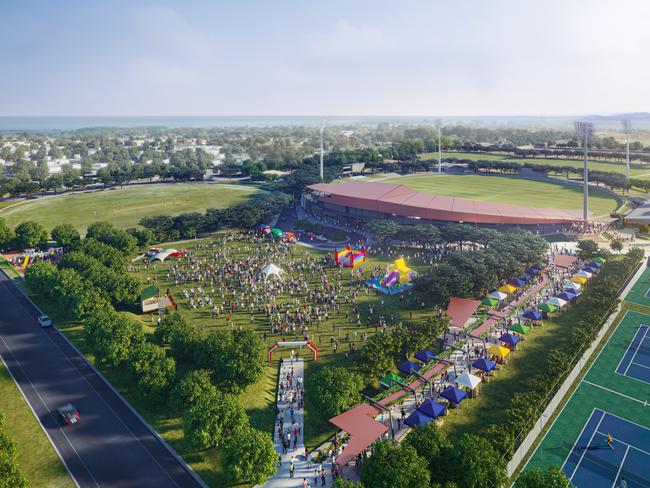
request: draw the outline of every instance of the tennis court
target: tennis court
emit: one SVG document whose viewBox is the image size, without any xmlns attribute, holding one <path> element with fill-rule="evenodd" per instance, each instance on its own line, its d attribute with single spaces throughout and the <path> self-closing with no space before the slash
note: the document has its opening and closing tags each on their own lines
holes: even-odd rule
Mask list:
<svg viewBox="0 0 650 488">
<path fill-rule="evenodd" d="M 650 487 L 650 382 L 645 380 L 647 373 L 637 371 L 633 363 L 646 364 L 648 350 L 644 349 L 641 358 L 638 354 L 650 339 L 648 328 L 650 315 L 628 310 L 623 315 L 603 348 L 551 426 L 524 469 L 540 468 L 545 469 L 550 465 L 561 466 L 577 488 L 617 488 L 623 476 L 629 487 Z M 612 450 L 607 443 L 607 434 L 613 437 Z"/>
<path fill-rule="evenodd" d="M 650 307 L 650 267 L 647 267 L 639 279 L 624 299 L 632 303 L 633 303 Z"/>
<path fill-rule="evenodd" d="M 639 328 L 623 357 L 616 370 L 617 373 L 642 381 L 646 383 L 650 384 L 650 328 L 642 324 Z"/>
<path fill-rule="evenodd" d="M 647 487 L 650 479 L 650 430 L 599 409 L 594 409 L 562 468 L 576 486 L 619 486 L 621 479 L 625 479 L 629 488 L 636 487 Z M 613 437 L 611 448 L 608 443 L 608 434 Z"/>
</svg>

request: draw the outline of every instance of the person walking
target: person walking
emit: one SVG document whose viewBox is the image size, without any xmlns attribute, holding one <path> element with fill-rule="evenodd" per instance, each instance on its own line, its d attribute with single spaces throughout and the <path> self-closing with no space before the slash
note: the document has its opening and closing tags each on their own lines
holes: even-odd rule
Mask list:
<svg viewBox="0 0 650 488">
<path fill-rule="evenodd" d="M 609 432 L 607 435 L 607 443 L 610 449 L 613 449 L 613 438 L 611 434 Z"/>
</svg>

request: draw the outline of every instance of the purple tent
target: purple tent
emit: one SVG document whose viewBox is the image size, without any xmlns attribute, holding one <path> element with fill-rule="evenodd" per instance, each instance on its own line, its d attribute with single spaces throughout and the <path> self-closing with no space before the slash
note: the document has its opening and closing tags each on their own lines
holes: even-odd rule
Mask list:
<svg viewBox="0 0 650 488">
<path fill-rule="evenodd" d="M 568 302 L 569 301 L 571 301 L 576 295 L 568 291 L 565 291 L 557 295 L 557 297 Z"/>
<path fill-rule="evenodd" d="M 435 419 L 444 413 L 446 407 L 441 404 L 428 399 L 419 406 L 417 410 L 418 411 L 426 415 Z"/>
<path fill-rule="evenodd" d="M 405 362 L 399 365 L 397 369 L 401 372 L 410 375 L 412 370 L 418 371 L 421 367 L 420 365 L 411 361 L 405 361 Z"/>
<path fill-rule="evenodd" d="M 537 269 L 541 271 L 542 270 L 543 270 L 545 266 L 541 264 L 536 264 L 530 267 L 536 269 Z"/>
<path fill-rule="evenodd" d="M 596 261 L 591 261 L 587 266 L 598 269 L 602 267 L 602 264 Z"/>
<path fill-rule="evenodd" d="M 427 363 L 435 359 L 435 354 L 432 352 L 428 350 L 420 350 L 414 354 L 414 357 L 420 361 L 424 363 Z"/>
<path fill-rule="evenodd" d="M 540 272 L 541 271 L 535 268 L 528 268 L 526 271 L 526 273 L 533 275 L 538 275 Z"/>
<path fill-rule="evenodd" d="M 456 387 L 448 386 L 441 394 L 442 397 L 446 399 L 455 404 L 459 404 L 469 395 L 464 391 Z"/>
<path fill-rule="evenodd" d="M 533 277 L 529 274 L 525 273 L 522 277 L 521 279 L 527 282 L 531 280 L 532 278 Z"/>
<path fill-rule="evenodd" d="M 516 347 L 517 343 L 521 340 L 519 337 L 513 334 L 508 333 L 504 333 L 499 339 L 501 341 L 514 347 Z"/>
<path fill-rule="evenodd" d="M 471 366 L 475 368 L 485 372 L 489 372 L 493 370 L 496 366 L 496 362 L 489 360 L 485 358 L 479 358 L 479 359 L 473 362 Z"/>
<path fill-rule="evenodd" d="M 520 287 L 524 285 L 525 283 L 523 280 L 516 278 L 509 281 L 510 284 L 516 287 Z"/>
<path fill-rule="evenodd" d="M 523 313 L 523 318 L 524 317 L 530 320 L 538 321 L 542 319 L 542 313 L 538 311 L 534 310 L 527 310 L 527 311 Z"/>
<path fill-rule="evenodd" d="M 594 274 L 598 272 L 598 268 L 597 268 L 590 266 L 586 266 L 583 268 L 583 272 L 584 271 Z"/>
<path fill-rule="evenodd" d="M 416 410 L 409 415 L 405 421 L 405 424 L 413 428 L 418 427 L 422 427 L 432 422 L 433 418 L 422 413 Z"/>
</svg>

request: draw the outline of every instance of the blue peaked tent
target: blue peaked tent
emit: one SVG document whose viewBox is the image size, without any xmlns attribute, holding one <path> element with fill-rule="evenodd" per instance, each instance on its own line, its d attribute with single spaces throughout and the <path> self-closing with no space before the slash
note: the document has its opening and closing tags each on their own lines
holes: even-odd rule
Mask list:
<svg viewBox="0 0 650 488">
<path fill-rule="evenodd" d="M 540 272 L 540 270 L 535 268 L 531 268 L 533 267 L 526 269 L 526 273 L 529 274 L 534 275 L 538 275 Z"/>
<path fill-rule="evenodd" d="M 480 370 L 485 372 L 489 372 L 493 370 L 496 366 L 495 362 L 485 358 L 480 358 L 478 359 L 472 363 L 472 367 Z"/>
<path fill-rule="evenodd" d="M 516 278 L 509 281 L 510 284 L 516 287 L 520 287 L 524 285 L 525 285 L 525 281 L 522 280 L 518 278 Z"/>
<path fill-rule="evenodd" d="M 561 299 L 567 301 L 571 301 L 574 297 L 575 299 L 576 295 L 568 291 L 565 291 L 561 293 L 556 296 Z"/>
<path fill-rule="evenodd" d="M 410 361 L 404 361 L 406 362 L 402 363 L 398 366 L 398 370 L 403 373 L 410 375 L 412 370 L 418 371 L 421 367 L 420 365 L 414 362 Z"/>
<path fill-rule="evenodd" d="M 598 269 L 602 267 L 602 264 L 596 261 L 591 261 L 587 266 L 589 267 L 596 268 Z"/>
<path fill-rule="evenodd" d="M 532 266 L 531 267 L 531 268 L 539 270 L 543 270 L 545 266 L 541 264 L 536 264 Z"/>
<path fill-rule="evenodd" d="M 529 274 L 525 273 L 522 277 L 521 279 L 527 282 L 531 280 L 532 278 L 533 277 Z"/>
<path fill-rule="evenodd" d="M 418 427 L 422 427 L 432 422 L 433 418 L 424 414 L 417 410 L 415 410 L 409 415 L 405 421 L 405 424 L 413 428 Z"/>
<path fill-rule="evenodd" d="M 530 320 L 538 321 L 542 319 L 542 313 L 538 311 L 534 310 L 527 310 L 527 311 L 523 313 L 523 318 L 524 317 Z"/>
<path fill-rule="evenodd" d="M 597 268 L 590 266 L 586 266 L 583 268 L 583 272 L 584 271 L 594 274 L 598 272 L 598 268 Z"/>
<path fill-rule="evenodd" d="M 436 418 L 443 414 L 446 408 L 445 406 L 441 404 L 428 399 L 421 404 L 416 410 L 426 415 L 435 419 Z"/>
<path fill-rule="evenodd" d="M 467 392 L 460 389 L 452 386 L 448 386 L 441 394 L 442 397 L 457 405 L 461 403 L 468 396 Z"/>
<path fill-rule="evenodd" d="M 428 350 L 420 350 L 414 354 L 414 357 L 420 361 L 424 363 L 427 363 L 435 359 L 435 354 L 432 352 Z"/>
<path fill-rule="evenodd" d="M 520 340 L 521 339 L 517 336 L 513 334 L 508 333 L 504 333 L 499 339 L 501 341 L 507 344 L 511 344 L 514 348 Z"/>
</svg>

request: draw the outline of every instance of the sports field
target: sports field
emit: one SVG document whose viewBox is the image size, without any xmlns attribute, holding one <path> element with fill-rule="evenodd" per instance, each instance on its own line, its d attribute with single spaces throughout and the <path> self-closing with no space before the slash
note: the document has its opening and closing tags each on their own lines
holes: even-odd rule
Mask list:
<svg viewBox="0 0 650 488">
<path fill-rule="evenodd" d="M 635 285 L 630 291 L 625 298 L 626 301 L 645 306 L 650 308 L 650 268 L 646 268 L 646 269 L 641 276 Z"/>
<path fill-rule="evenodd" d="M 522 164 L 535 164 L 557 166 L 567 166 L 583 168 L 583 161 L 578 159 L 532 158 L 519 158 L 498 154 L 469 153 L 457 152 L 442 152 L 442 158 L 450 158 L 474 160 L 482 160 L 512 162 Z M 625 162 L 588 161 L 590 170 L 625 174 Z M 631 177 L 638 177 L 642 175 L 646 175 L 650 176 L 650 166 L 647 165 L 643 166 L 637 162 L 631 162 Z M 420 159 L 437 161 L 438 153 L 425 153 L 420 156 Z"/>
<path fill-rule="evenodd" d="M 380 180 L 384 183 L 395 183 L 404 184 L 417 190 L 447 196 L 523 206 L 581 210 L 583 201 L 582 188 L 578 185 L 541 181 L 510 177 L 470 175 L 459 176 L 443 175 L 422 175 L 418 176 L 394 177 Z M 610 194 L 603 191 L 590 189 L 590 210 L 594 216 L 608 215 L 617 208 L 618 200 Z"/>
<path fill-rule="evenodd" d="M 650 487 L 650 382 L 649 353 L 642 343 L 650 321 L 650 315 L 628 310 L 623 316 L 610 338 L 530 459 L 526 469 L 537 467 L 543 469 L 551 465 L 561 466 L 576 487 L 600 488 L 620 486 L 621 479 L 625 479 L 628 487 Z M 635 371 L 630 368 L 635 364 L 639 365 Z M 645 286 L 637 282 L 634 288 Z M 608 435 L 612 438 L 611 447 L 608 442 Z"/>
<path fill-rule="evenodd" d="M 175 215 L 187 212 L 201 212 L 208 208 L 225 208 L 245 201 L 253 194 L 259 190 L 255 187 L 234 185 L 199 183 L 169 184 L 136 185 L 118 189 L 66 194 L 29 200 L 19 200 L 14 204 L 0 209 L 0 218 L 4 218 L 9 225 L 14 226 L 25 220 L 34 220 L 43 224 L 48 230 L 60 223 L 72 223 L 82 232 L 94 221 L 108 221 L 120 228 L 134 227 L 141 218 L 158 214 Z"/>
</svg>

